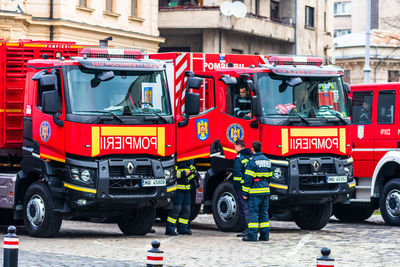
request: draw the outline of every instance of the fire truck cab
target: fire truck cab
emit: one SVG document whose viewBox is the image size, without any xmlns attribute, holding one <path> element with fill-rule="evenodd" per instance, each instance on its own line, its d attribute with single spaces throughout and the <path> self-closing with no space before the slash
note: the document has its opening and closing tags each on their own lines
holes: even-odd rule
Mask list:
<svg viewBox="0 0 400 267">
<path fill-rule="evenodd" d="M 204 171 L 195 199 L 197 204 L 204 204 L 203 212 L 212 212 L 219 228 L 225 231 L 237 231 L 241 229 L 236 195 L 232 182 L 233 160 L 236 156 L 233 143 L 238 139 L 243 139 L 249 148 L 254 140 L 262 141 L 262 152 L 272 161 L 273 175 L 270 182 L 271 194 L 270 211 L 272 215 L 291 213 L 296 224 L 303 229 L 321 229 L 327 224 L 332 210 L 332 203 L 346 201 L 350 192 L 355 185 L 352 174 L 350 122 L 347 91 L 341 80 L 342 70 L 335 67 L 321 66 L 323 60 L 313 57 L 306 58 L 248 55 L 232 55 L 185 53 L 169 53 L 150 56 L 170 63 L 175 75 L 175 83 L 169 87 L 174 89 L 175 116 L 177 123 L 177 138 L 176 145 L 177 161 L 195 159 L 198 168 Z M 200 89 L 192 89 L 186 86 L 186 80 L 196 77 L 204 80 Z M 247 93 L 240 98 L 240 92 L 245 89 Z"/>
<path fill-rule="evenodd" d="M 362 221 L 370 217 L 375 209 L 379 208 L 382 216 L 386 223 L 390 225 L 400 225 L 400 142 L 399 143 L 400 129 L 399 125 L 400 119 L 400 109 L 395 107 L 400 107 L 400 83 L 389 83 L 385 84 L 360 84 L 351 86 L 352 94 L 352 103 L 353 111 L 352 120 L 353 124 L 352 129 L 353 142 L 354 174 L 357 183 L 356 190 L 351 196 L 351 205 L 335 205 L 333 214 L 339 219 L 345 221 Z"/>
<path fill-rule="evenodd" d="M 1 81 L 0 152 L 1 156 L 0 195 L 1 220 L 8 209 L 15 219 L 23 220 L 29 235 L 41 237 L 51 237 L 58 234 L 63 216 L 93 217 L 114 216 L 121 231 L 128 235 L 143 235 L 149 232 L 153 223 L 157 205 L 165 205 L 176 187 L 174 172 L 175 161 L 174 152 L 175 141 L 173 117 L 163 63 L 153 60 L 144 60 L 140 51 L 132 49 L 85 48 L 72 43 L 22 41 L 18 43 L 1 43 Z"/>
</svg>

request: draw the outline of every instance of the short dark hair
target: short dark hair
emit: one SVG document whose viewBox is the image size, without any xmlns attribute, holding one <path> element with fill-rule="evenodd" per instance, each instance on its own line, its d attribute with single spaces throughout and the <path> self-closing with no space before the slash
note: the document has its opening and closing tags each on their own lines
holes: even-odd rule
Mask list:
<svg viewBox="0 0 400 267">
<path fill-rule="evenodd" d="M 245 142 L 243 140 L 239 139 L 238 139 L 233 143 L 237 146 L 239 146 L 245 148 Z"/>
<path fill-rule="evenodd" d="M 257 141 L 255 141 L 252 143 L 252 147 L 256 153 L 259 152 L 261 152 L 262 145 L 261 142 Z"/>
</svg>

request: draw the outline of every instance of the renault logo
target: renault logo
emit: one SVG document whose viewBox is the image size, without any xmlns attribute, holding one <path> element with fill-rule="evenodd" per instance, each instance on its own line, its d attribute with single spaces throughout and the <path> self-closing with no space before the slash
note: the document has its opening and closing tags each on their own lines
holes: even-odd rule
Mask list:
<svg viewBox="0 0 400 267">
<path fill-rule="evenodd" d="M 318 172 L 319 171 L 321 166 L 319 162 L 315 160 L 313 164 L 313 165 L 315 172 Z"/>
<path fill-rule="evenodd" d="M 127 170 L 129 174 L 133 174 L 135 168 L 132 162 L 129 162 L 127 165 Z"/>
</svg>

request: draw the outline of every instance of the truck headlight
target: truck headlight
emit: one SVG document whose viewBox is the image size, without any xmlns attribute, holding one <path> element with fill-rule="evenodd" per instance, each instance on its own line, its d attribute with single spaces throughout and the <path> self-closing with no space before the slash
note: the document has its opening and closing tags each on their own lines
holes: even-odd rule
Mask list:
<svg viewBox="0 0 400 267">
<path fill-rule="evenodd" d="M 94 170 L 90 170 L 81 168 L 71 168 L 70 170 L 72 179 L 76 181 L 84 183 L 93 185 L 94 183 Z"/>
<path fill-rule="evenodd" d="M 175 168 L 173 167 L 169 168 L 165 168 L 164 171 L 164 176 L 166 180 L 167 184 L 170 183 L 174 182 L 175 178 Z"/>
<path fill-rule="evenodd" d="M 273 172 L 273 177 L 280 180 L 282 177 L 282 171 L 280 167 L 276 167 Z"/>
</svg>

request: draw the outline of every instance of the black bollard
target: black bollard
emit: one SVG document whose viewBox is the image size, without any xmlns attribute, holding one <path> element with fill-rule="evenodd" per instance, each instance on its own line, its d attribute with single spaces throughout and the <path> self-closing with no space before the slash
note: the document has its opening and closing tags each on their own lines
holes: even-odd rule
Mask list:
<svg viewBox="0 0 400 267">
<path fill-rule="evenodd" d="M 334 259 L 329 256 L 331 251 L 329 248 L 325 247 L 324 246 L 321 250 L 321 252 L 322 256 L 319 258 L 317 258 L 317 267 L 334 267 Z"/>
<path fill-rule="evenodd" d="M 163 251 L 159 249 L 160 246 L 160 242 L 157 240 L 153 240 L 151 244 L 152 245 L 152 249 L 148 250 L 147 253 L 147 257 L 146 266 L 149 267 L 156 267 L 163 266 Z"/>
<path fill-rule="evenodd" d="M 3 267 L 17 267 L 18 265 L 18 254 L 19 242 L 19 238 L 16 234 L 16 227 L 14 226 L 9 226 L 7 230 L 8 234 L 4 236 L 4 252 L 3 263 Z"/>
</svg>

